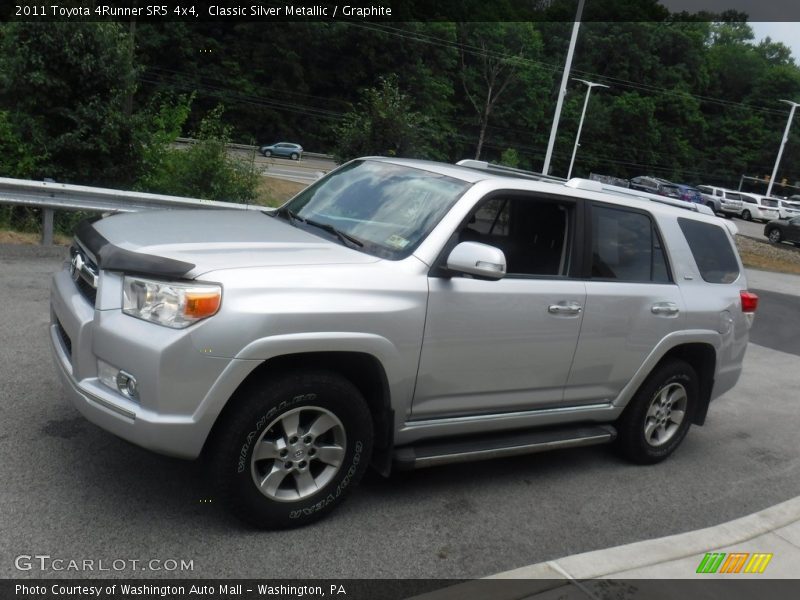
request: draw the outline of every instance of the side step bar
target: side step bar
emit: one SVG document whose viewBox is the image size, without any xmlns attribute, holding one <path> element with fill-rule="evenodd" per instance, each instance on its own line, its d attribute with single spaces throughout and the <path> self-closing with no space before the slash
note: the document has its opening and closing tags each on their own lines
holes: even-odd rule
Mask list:
<svg viewBox="0 0 800 600">
<path fill-rule="evenodd" d="M 431 442 L 397 448 L 394 453 L 394 466 L 401 470 L 407 470 L 461 462 L 466 462 L 540 452 L 564 448 L 609 443 L 615 439 L 616 431 L 612 425 L 587 425 L 578 427 L 541 429 L 497 435 Z"/>
</svg>

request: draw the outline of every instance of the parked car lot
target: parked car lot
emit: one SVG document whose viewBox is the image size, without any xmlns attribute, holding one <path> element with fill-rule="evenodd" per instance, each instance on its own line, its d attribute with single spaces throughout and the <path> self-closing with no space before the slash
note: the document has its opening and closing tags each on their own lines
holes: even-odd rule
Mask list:
<svg viewBox="0 0 800 600">
<path fill-rule="evenodd" d="M 778 199 L 750 193 L 741 192 L 740 196 L 743 202 L 742 218 L 746 220 L 753 220 L 760 221 L 765 223 L 771 220 L 779 218 L 779 201 Z"/>
<path fill-rule="evenodd" d="M 790 242 L 796 246 L 800 246 L 800 215 L 787 220 L 774 220 L 767 223 L 764 228 L 764 234 L 771 243 Z"/>
<path fill-rule="evenodd" d="M 788 219 L 792 218 L 796 216 L 800 216 L 800 202 L 796 201 L 788 200 L 782 199 L 784 200 L 779 200 L 779 219 Z"/>
<path fill-rule="evenodd" d="M 279 142 L 270 145 L 260 146 L 259 151 L 263 156 L 268 158 L 273 156 L 278 157 L 287 157 L 293 160 L 298 160 L 302 157 L 303 149 L 298 143 Z"/>
<path fill-rule="evenodd" d="M 736 191 L 709 185 L 697 185 L 698 189 L 701 193 L 705 204 L 716 213 L 721 214 L 726 217 L 741 216 L 743 208 L 743 202 L 740 193 Z"/>
</svg>

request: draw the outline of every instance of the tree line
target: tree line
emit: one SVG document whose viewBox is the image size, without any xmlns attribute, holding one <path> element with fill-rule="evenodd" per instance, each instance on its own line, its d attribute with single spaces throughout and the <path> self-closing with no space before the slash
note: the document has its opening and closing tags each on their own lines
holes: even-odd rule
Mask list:
<svg viewBox="0 0 800 600">
<path fill-rule="evenodd" d="M 473 157 L 541 171 L 572 24 L 567 13 L 563 21 L 519 22 L 453 22 L 141 23 L 7 23 L 0 25 L 0 175 L 25 177 L 232 199 L 247 199 L 255 182 L 253 169 L 229 161 L 224 154 L 225 141 L 253 144 L 292 140 L 309 151 L 332 152 L 341 160 L 369 153 L 451 161 Z M 629 1 L 633 16 L 625 22 L 589 21 L 581 25 L 571 76 L 610 86 L 592 93 L 573 175 L 586 177 L 591 171 L 626 178 L 646 174 L 684 182 L 735 185 L 742 174 L 763 176 L 770 173 L 789 111 L 780 99 L 800 100 L 800 70 L 785 45 L 772 41 L 756 42 L 743 14 L 671 14 L 655 3 Z M 552 163 L 552 174 L 565 176 L 586 90 L 581 83 L 570 81 Z M 800 128 L 795 126 L 777 179 L 800 180 Z M 207 141 L 203 149 L 181 154 L 168 147 L 176 135 L 193 135 Z"/>
</svg>

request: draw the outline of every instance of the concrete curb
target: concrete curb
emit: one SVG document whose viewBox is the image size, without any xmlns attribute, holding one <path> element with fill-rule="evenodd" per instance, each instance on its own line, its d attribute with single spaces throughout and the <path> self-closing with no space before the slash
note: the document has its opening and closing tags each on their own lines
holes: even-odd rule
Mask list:
<svg viewBox="0 0 800 600">
<path fill-rule="evenodd" d="M 574 555 L 555 560 L 519 568 L 490 576 L 499 579 L 557 578 L 580 579 L 596 578 L 691 557 L 732 545 L 739 544 L 786 526 L 800 520 L 800 496 L 759 512 L 713 527 L 646 541 Z"/>
</svg>

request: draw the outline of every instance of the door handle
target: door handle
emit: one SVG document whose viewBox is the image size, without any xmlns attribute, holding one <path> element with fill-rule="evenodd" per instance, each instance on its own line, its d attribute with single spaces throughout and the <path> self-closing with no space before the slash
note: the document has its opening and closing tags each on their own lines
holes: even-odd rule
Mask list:
<svg viewBox="0 0 800 600">
<path fill-rule="evenodd" d="M 657 315 L 672 316 L 679 314 L 679 308 L 675 303 L 671 302 L 660 302 L 652 305 L 651 310 L 652 313 Z"/>
<path fill-rule="evenodd" d="M 575 303 L 569 304 L 553 304 L 548 307 L 548 312 L 552 314 L 569 315 L 579 315 L 582 311 L 582 306 Z"/>
</svg>

